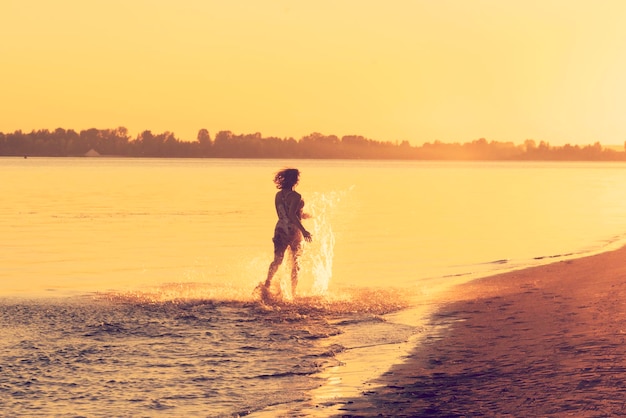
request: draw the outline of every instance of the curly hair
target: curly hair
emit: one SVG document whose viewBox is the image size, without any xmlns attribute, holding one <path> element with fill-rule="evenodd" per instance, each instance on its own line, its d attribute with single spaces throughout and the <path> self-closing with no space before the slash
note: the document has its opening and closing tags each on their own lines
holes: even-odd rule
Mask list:
<svg viewBox="0 0 626 418">
<path fill-rule="evenodd" d="M 273 181 L 278 189 L 288 189 L 294 187 L 298 182 L 300 173 L 298 169 L 292 168 L 286 168 L 276 173 Z"/>
</svg>

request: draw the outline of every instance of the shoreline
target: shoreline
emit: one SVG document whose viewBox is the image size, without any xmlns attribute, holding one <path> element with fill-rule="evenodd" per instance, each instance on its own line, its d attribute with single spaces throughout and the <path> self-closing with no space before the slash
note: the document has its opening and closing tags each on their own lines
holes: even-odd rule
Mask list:
<svg viewBox="0 0 626 418">
<path fill-rule="evenodd" d="M 339 408 L 338 417 L 404 416 L 471 416 L 482 415 L 541 416 L 558 415 L 597 416 L 620 415 L 626 412 L 626 344 L 626 246 L 618 249 L 480 278 L 458 285 L 443 294 L 439 310 L 431 316 L 426 332 L 404 361 L 371 382 L 372 388 L 357 398 L 348 400 Z"/>
</svg>

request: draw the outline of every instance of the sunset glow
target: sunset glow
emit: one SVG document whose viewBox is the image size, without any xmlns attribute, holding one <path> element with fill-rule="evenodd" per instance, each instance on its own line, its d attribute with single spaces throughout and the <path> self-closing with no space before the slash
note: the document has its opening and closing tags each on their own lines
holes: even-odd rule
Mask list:
<svg viewBox="0 0 626 418">
<path fill-rule="evenodd" d="M 220 130 L 299 138 L 312 132 L 340 135 L 355 134 L 382 141 L 407 140 L 416 145 L 431 141 L 464 142 L 479 138 L 520 143 L 529 138 L 554 144 L 623 144 L 626 138 L 623 116 L 626 102 L 626 3 L 620 0 L 588 1 L 549 0 L 545 1 L 457 0 L 376 2 L 372 1 L 253 1 L 155 0 L 151 1 L 5 0 L 0 7 L 1 63 L 0 131 L 66 128 L 75 129 L 127 127 L 133 136 L 146 129 L 156 132 L 172 131 L 182 140 L 194 140 L 199 129 L 206 128 L 213 134 Z"/>
</svg>

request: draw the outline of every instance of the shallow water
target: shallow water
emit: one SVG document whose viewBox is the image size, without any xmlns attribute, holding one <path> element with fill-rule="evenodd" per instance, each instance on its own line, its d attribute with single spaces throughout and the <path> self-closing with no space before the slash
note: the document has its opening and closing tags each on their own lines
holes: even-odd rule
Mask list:
<svg viewBox="0 0 626 418">
<path fill-rule="evenodd" d="M 9 416 L 153 416 L 222 416 L 245 415 L 272 405 L 292 404 L 308 399 L 307 393 L 324 382 L 316 373 L 340 364 L 334 356 L 346 348 L 332 342 L 331 337 L 340 334 L 342 326 L 376 324 L 384 324 L 379 315 L 396 308 L 381 300 L 376 310 L 351 303 L 329 302 L 316 297 L 269 307 L 253 302 L 223 302 L 211 300 L 147 302 L 133 296 L 108 294 L 69 298 L 20 300 L 10 299 L 0 301 L 0 334 L 1 356 L 0 395 L 3 413 Z"/>
<path fill-rule="evenodd" d="M 159 411 L 170 411 L 177 416 L 198 416 L 228 414 L 253 410 L 269 402 L 283 402 L 292 400 L 311 387 L 312 382 L 302 378 L 315 372 L 321 363 L 328 361 L 329 357 L 321 348 L 314 348 L 315 340 L 335 331 L 318 319 L 308 318 L 306 329 L 300 329 L 296 312 L 279 319 L 271 315 L 260 315 L 252 307 L 223 304 L 199 303 L 184 306 L 166 303 L 152 305 L 117 303 L 69 303 L 36 303 L 3 304 L 3 317 L 11 319 L 11 323 L 2 327 L 13 332 L 3 335 L 4 352 L 11 352 L 3 360 L 2 387 L 4 392 L 3 413 L 11 415 L 63 415 L 68 413 L 89 416 L 95 413 L 101 416 L 140 416 Z"/>
<path fill-rule="evenodd" d="M 599 250 L 623 240 L 626 229 L 626 165 L 585 163 L 469 163 L 340 161 L 66 159 L 0 159 L 0 192 L 0 236 L 4 246 L 0 256 L 1 365 L 0 402 L 8 415 L 49 416 L 245 416 L 326 416 L 342 397 L 358 394 L 364 383 L 401 359 L 408 342 L 419 338 L 420 322 L 432 308 L 438 290 L 481 274 L 543 263 Z M 264 277 L 272 255 L 271 238 L 274 220 L 272 173 L 290 164 L 303 171 L 299 189 L 313 218 L 304 222 L 315 238 L 304 250 L 298 299 L 292 300 L 284 268 L 273 291 L 284 290 L 284 300 L 274 306 L 264 306 L 254 298 L 254 288 Z"/>
</svg>

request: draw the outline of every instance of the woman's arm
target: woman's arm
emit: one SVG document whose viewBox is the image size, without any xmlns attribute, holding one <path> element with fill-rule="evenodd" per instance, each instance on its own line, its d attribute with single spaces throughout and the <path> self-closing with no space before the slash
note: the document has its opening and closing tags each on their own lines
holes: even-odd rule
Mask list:
<svg viewBox="0 0 626 418">
<path fill-rule="evenodd" d="M 308 243 L 312 240 L 311 234 L 306 230 L 302 224 L 300 219 L 299 212 L 301 208 L 301 196 L 296 191 L 289 196 L 288 213 L 289 220 L 302 232 L 303 236 Z"/>
</svg>

